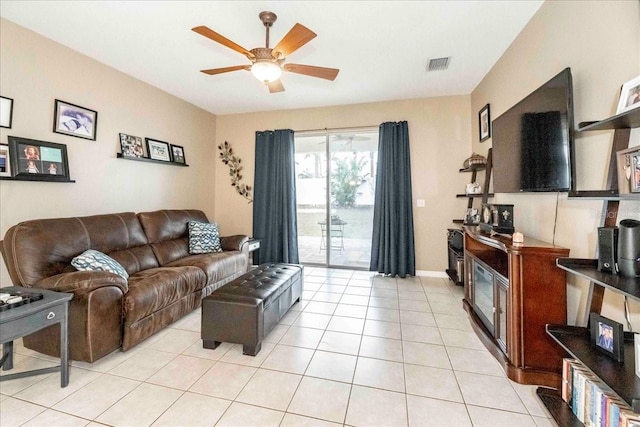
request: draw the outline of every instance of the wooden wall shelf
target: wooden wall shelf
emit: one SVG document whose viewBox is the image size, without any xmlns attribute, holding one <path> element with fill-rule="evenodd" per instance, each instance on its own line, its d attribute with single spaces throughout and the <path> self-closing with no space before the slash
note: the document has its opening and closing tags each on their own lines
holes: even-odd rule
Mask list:
<svg viewBox="0 0 640 427">
<path fill-rule="evenodd" d="M 132 157 L 124 157 L 121 153 L 117 153 L 117 158 L 120 159 L 137 161 L 148 162 L 159 164 L 171 165 L 174 166 L 187 167 L 190 165 L 186 164 L 173 162 L 169 162 L 160 160 L 152 159 L 145 157 L 136 158 Z"/>
<path fill-rule="evenodd" d="M 637 300 L 640 300 L 640 278 L 628 278 L 620 275 L 602 272 L 597 269 L 598 259 L 559 258 L 556 264 L 562 269 L 587 279 L 599 285 L 621 293 Z"/>
<path fill-rule="evenodd" d="M 635 108 L 635 109 L 598 121 L 581 122 L 578 127 L 578 131 L 586 131 L 609 130 L 631 128 L 635 128 L 640 127 L 640 108 Z"/>
</svg>

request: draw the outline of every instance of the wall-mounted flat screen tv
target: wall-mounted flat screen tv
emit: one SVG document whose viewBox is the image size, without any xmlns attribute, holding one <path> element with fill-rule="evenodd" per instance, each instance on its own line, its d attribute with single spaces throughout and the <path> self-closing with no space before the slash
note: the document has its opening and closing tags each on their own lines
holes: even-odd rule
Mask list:
<svg viewBox="0 0 640 427">
<path fill-rule="evenodd" d="M 570 67 L 562 71 L 492 122 L 492 128 L 494 193 L 544 192 L 565 192 L 571 189 L 575 174 L 572 167 L 573 145 L 573 103 L 572 80 Z"/>
</svg>

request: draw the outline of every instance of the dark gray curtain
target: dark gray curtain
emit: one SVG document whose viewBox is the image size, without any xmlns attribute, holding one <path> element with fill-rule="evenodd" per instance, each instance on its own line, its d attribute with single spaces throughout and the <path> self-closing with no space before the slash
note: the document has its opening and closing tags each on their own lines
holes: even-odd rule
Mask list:
<svg viewBox="0 0 640 427">
<path fill-rule="evenodd" d="M 396 123 L 390 122 L 380 124 L 376 185 L 370 270 L 392 276 L 398 275 L 403 278 L 409 275 L 415 276 L 415 252 L 412 207 L 412 195 L 408 125 L 406 121 Z"/>
<path fill-rule="evenodd" d="M 253 237 L 262 239 L 258 256 L 259 263 L 272 262 L 298 263 L 296 197 L 294 151 L 294 131 L 288 130 L 281 130 L 256 132 L 255 157 L 254 195 L 253 206 Z"/>
</svg>

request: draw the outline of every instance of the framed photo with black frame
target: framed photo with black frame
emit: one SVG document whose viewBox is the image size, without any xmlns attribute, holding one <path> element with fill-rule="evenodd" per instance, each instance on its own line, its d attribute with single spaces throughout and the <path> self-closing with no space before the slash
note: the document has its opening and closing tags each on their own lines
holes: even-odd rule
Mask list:
<svg viewBox="0 0 640 427">
<path fill-rule="evenodd" d="M 11 177 L 10 157 L 9 152 L 9 144 L 0 144 L 0 177 Z"/>
<path fill-rule="evenodd" d="M 611 358 L 619 362 L 624 362 L 624 340 L 623 325 L 605 317 L 595 313 L 590 313 L 590 326 L 591 344 L 599 351 Z"/>
<path fill-rule="evenodd" d="M 186 164 L 185 154 L 184 153 L 184 149 L 182 146 L 171 144 L 171 151 L 172 161 L 176 163 L 182 164 Z"/>
<path fill-rule="evenodd" d="M 98 113 L 96 111 L 56 99 L 55 101 L 54 122 L 53 132 L 91 140 L 96 140 L 97 124 Z"/>
<path fill-rule="evenodd" d="M 491 137 L 491 129 L 490 108 L 490 104 L 486 104 L 478 113 L 479 127 L 479 136 L 480 142 L 484 142 L 486 140 Z"/>
<path fill-rule="evenodd" d="M 70 176 L 68 162 L 67 147 L 63 144 L 54 143 L 12 136 L 8 136 L 10 158 L 14 177 L 29 177 L 35 180 L 52 181 L 70 181 Z"/>
<path fill-rule="evenodd" d="M 13 100 L 14 99 L 0 96 L 0 127 L 5 128 L 11 128 L 12 124 Z"/>
<path fill-rule="evenodd" d="M 167 162 L 171 162 L 170 148 L 170 144 L 166 142 L 153 139 L 149 138 L 145 138 L 147 146 L 147 150 L 149 158 L 153 160 L 157 160 Z"/>
<path fill-rule="evenodd" d="M 120 137 L 121 153 L 123 157 L 130 158 L 144 158 L 144 151 L 142 139 L 141 137 L 120 133 L 119 135 Z"/>
</svg>

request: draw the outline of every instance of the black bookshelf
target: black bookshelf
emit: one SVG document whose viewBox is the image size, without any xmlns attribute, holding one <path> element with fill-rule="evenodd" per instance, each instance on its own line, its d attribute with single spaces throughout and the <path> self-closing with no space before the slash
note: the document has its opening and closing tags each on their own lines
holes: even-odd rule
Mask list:
<svg viewBox="0 0 640 427">
<path fill-rule="evenodd" d="M 635 375 L 635 356 L 633 335 L 625 332 L 624 349 L 624 362 L 620 363 L 595 349 L 591 343 L 591 338 L 588 328 L 572 326 L 554 325 L 546 325 L 546 332 L 573 357 L 579 361 L 606 384 L 636 412 L 640 412 L 640 378 Z"/>
<path fill-rule="evenodd" d="M 581 122 L 578 127 L 578 131 L 586 131 L 609 130 L 640 127 L 640 108 L 636 108 L 600 121 Z"/>
<path fill-rule="evenodd" d="M 599 285 L 624 294 L 635 299 L 640 300 L 640 278 L 629 278 L 614 274 L 602 272 L 597 269 L 598 260 L 594 259 L 564 258 L 559 258 L 556 262 L 558 267 L 569 272 L 589 280 Z"/>
<path fill-rule="evenodd" d="M 9 177 L 1 176 L 0 180 L 9 181 L 19 181 L 42 182 L 46 182 L 69 183 L 74 183 L 77 181 L 73 180 L 64 178 L 65 179 L 57 178 L 54 176 L 38 175 L 30 176 L 24 175 L 19 176 Z"/>
<path fill-rule="evenodd" d="M 558 390 L 544 387 L 537 387 L 536 393 L 554 419 L 560 426 L 567 427 L 583 427 L 584 423 L 580 422 L 571 409 L 563 400 Z"/>
</svg>

